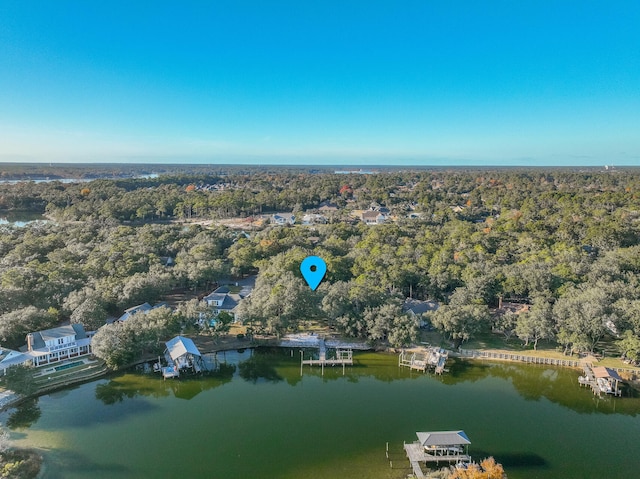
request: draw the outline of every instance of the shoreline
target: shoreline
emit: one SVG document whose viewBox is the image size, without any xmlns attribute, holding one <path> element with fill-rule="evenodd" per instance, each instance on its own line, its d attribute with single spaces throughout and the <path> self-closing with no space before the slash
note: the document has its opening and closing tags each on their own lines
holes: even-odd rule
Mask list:
<svg viewBox="0 0 640 479">
<path fill-rule="evenodd" d="M 547 365 L 578 370 L 585 364 L 590 362 L 597 363 L 596 358 L 586 357 L 578 360 L 550 358 L 520 354 L 516 354 L 512 351 L 503 351 L 492 349 L 452 350 L 444 347 L 451 357 L 462 360 L 483 360 L 503 362 L 513 362 L 525 364 Z M 227 351 L 265 347 L 296 348 L 315 348 L 312 342 L 299 342 L 295 339 L 279 338 L 272 336 L 261 337 L 250 340 L 233 338 L 215 339 L 209 336 L 196 335 L 190 337 L 203 354 L 211 354 Z M 136 366 L 155 360 L 158 356 L 146 355 L 133 362 L 114 370 L 99 370 L 93 374 L 53 385 L 39 390 L 31 395 L 23 396 L 7 389 L 0 394 L 0 412 L 19 406 L 22 402 L 72 386 L 81 384 L 114 374 L 120 373 Z M 361 341 L 353 341 L 349 342 L 334 338 L 331 342 L 344 343 L 347 347 L 356 345 L 355 349 L 398 354 L 402 349 L 388 346 L 382 347 L 377 347 L 365 344 Z M 640 368 L 628 368 L 608 367 L 617 371 L 631 375 L 630 383 L 636 378 L 640 378 Z M 410 351 L 424 350 L 426 346 L 415 345 L 405 350 Z M 319 336 L 306 333 L 298 333 L 298 335 L 308 335 L 311 339 Z M 281 344 L 288 341 L 292 344 Z"/>
</svg>

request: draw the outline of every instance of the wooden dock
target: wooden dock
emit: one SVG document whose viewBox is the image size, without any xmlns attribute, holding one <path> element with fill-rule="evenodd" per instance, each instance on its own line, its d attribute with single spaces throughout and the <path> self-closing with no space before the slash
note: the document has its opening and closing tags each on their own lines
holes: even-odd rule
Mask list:
<svg viewBox="0 0 640 479">
<path fill-rule="evenodd" d="M 436 374 L 441 374 L 445 371 L 445 367 L 448 356 L 448 351 L 437 347 L 430 347 L 423 351 L 408 352 L 403 350 L 399 357 L 399 367 L 407 367 L 414 370 L 425 372 L 429 369 L 433 369 Z"/>
<path fill-rule="evenodd" d="M 445 454 L 441 455 L 437 454 L 429 454 L 419 442 L 413 442 L 415 443 L 404 444 L 404 448 L 414 473 L 417 478 L 426 478 L 421 466 L 420 463 L 436 463 L 445 462 L 449 463 L 454 462 L 460 462 L 467 463 L 471 461 L 470 455 L 464 454 Z"/>
<path fill-rule="evenodd" d="M 343 376 L 345 373 L 345 365 L 353 365 L 353 352 L 351 348 L 336 348 L 335 358 L 327 358 L 327 347 L 324 339 L 319 339 L 319 359 L 304 359 L 304 353 L 301 349 L 301 377 L 303 373 L 303 365 L 316 366 L 320 366 L 322 369 L 322 375 L 324 375 L 324 366 L 332 366 L 341 365 L 343 368 Z"/>
<path fill-rule="evenodd" d="M 608 368 L 598 367 L 594 368 L 592 364 L 588 363 L 583 365 L 584 376 L 580 376 L 578 379 L 580 386 L 584 386 L 591 387 L 594 395 L 600 396 L 602 393 L 609 394 L 616 396 L 621 396 L 621 392 L 618 386 L 618 384 L 621 379 L 616 372 Z"/>
</svg>

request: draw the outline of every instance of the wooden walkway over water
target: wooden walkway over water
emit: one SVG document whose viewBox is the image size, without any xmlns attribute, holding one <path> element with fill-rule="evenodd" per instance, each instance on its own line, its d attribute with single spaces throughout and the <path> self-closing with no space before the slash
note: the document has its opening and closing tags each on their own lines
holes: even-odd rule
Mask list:
<svg viewBox="0 0 640 479">
<path fill-rule="evenodd" d="M 434 463 L 438 464 L 441 462 L 460 462 L 467 463 L 471 461 L 470 456 L 465 454 L 446 454 L 442 455 L 434 454 L 429 454 L 421 444 L 415 441 L 414 443 L 404 444 L 404 449 L 410 462 L 414 475 L 418 478 L 424 478 L 426 477 L 419 463 Z"/>
<path fill-rule="evenodd" d="M 560 359 L 541 357 L 530 356 L 507 353 L 499 353 L 486 351 L 468 350 L 461 349 L 455 354 L 460 357 L 503 360 L 522 362 L 532 364 L 544 364 L 567 367 L 577 368 L 581 367 L 583 363 L 581 361 L 565 359 Z"/>
</svg>

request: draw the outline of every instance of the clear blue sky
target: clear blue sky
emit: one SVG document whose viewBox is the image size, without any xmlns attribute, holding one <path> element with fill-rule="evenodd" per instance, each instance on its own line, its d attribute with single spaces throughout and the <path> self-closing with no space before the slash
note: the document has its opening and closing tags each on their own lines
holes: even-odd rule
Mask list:
<svg viewBox="0 0 640 479">
<path fill-rule="evenodd" d="M 0 161 L 75 161 L 319 163 L 461 164 L 602 165 L 640 165 L 640 2 L 633 0 L 612 2 L 547 0 L 463 1 L 448 0 L 330 1 L 174 1 L 124 2 L 3 0 L 0 4 Z"/>
</svg>

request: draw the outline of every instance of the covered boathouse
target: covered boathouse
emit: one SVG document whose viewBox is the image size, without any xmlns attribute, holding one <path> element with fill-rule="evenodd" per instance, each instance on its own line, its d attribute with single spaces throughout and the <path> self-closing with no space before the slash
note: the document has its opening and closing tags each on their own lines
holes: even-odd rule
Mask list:
<svg viewBox="0 0 640 479">
<path fill-rule="evenodd" d="M 195 373 L 199 373 L 206 369 L 202 356 L 192 339 L 181 336 L 177 336 L 166 343 L 165 357 L 169 366 L 162 369 L 163 378 L 178 377 L 181 370 L 191 370 Z"/>
<path fill-rule="evenodd" d="M 472 460 L 468 454 L 468 446 L 471 442 L 465 432 L 461 430 L 455 431 L 416 432 L 418 440 L 410 444 L 404 444 L 404 448 L 411 464 L 415 476 L 420 478 L 425 476 L 421 468 L 420 463 L 434 463 L 438 464 L 441 462 L 468 463 Z"/>
</svg>

